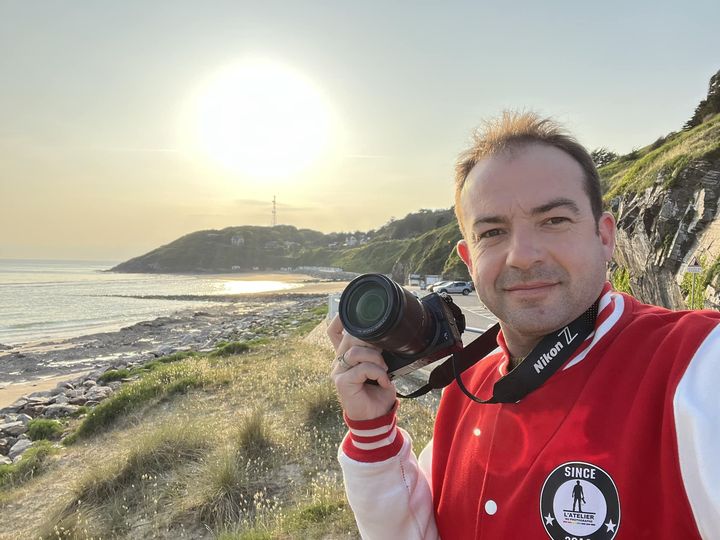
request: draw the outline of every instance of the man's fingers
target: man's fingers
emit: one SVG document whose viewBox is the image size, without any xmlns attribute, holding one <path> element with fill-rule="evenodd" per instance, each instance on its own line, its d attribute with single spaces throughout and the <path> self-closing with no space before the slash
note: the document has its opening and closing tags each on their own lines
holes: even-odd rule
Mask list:
<svg viewBox="0 0 720 540">
<path fill-rule="evenodd" d="M 343 338 L 343 328 L 342 323 L 337 313 L 328 326 L 327 334 L 335 350 L 337 350 Z"/>
<path fill-rule="evenodd" d="M 345 349 L 345 341 L 340 346 L 339 351 L 344 349 L 344 352 L 337 356 L 342 357 L 343 361 L 338 363 L 341 369 L 350 369 L 356 365 L 362 363 L 368 363 L 376 365 L 385 371 L 387 370 L 384 360 L 379 350 L 368 346 L 364 344 L 354 344 Z"/>
<path fill-rule="evenodd" d="M 334 370 L 333 375 L 335 382 L 338 387 L 346 387 L 364 385 L 367 380 L 377 381 L 378 385 L 384 388 L 394 388 L 384 368 L 372 363 L 364 362 L 353 365 L 352 369 L 346 370 L 341 368 Z"/>
</svg>

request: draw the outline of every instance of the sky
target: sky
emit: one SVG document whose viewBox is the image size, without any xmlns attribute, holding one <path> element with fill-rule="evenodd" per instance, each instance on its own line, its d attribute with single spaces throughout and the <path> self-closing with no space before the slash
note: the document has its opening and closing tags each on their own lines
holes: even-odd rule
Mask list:
<svg viewBox="0 0 720 540">
<path fill-rule="evenodd" d="M 477 125 L 505 109 L 532 110 L 559 120 L 589 149 L 605 147 L 622 154 L 681 128 L 707 93 L 709 79 L 720 67 L 717 26 L 720 1 L 551 2 L 423 1 L 201 1 L 0 0 L 0 258 L 126 260 L 197 230 L 244 225 L 272 225 L 272 197 L 276 197 L 276 222 L 325 232 L 368 230 L 422 208 L 451 207 L 453 163 Z"/>
</svg>

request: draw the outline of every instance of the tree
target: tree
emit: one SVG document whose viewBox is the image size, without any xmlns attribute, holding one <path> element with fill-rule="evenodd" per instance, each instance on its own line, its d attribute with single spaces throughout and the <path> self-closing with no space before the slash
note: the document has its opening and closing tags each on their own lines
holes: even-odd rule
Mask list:
<svg viewBox="0 0 720 540">
<path fill-rule="evenodd" d="M 593 150 L 590 154 L 593 161 L 598 168 L 608 164 L 618 158 L 617 154 L 603 147 L 601 147 Z"/>
<path fill-rule="evenodd" d="M 696 108 L 692 117 L 683 127 L 684 131 L 690 129 L 699 125 L 709 117 L 714 115 L 720 112 L 720 70 L 710 78 L 710 80 L 707 98 L 701 101 Z"/>
</svg>

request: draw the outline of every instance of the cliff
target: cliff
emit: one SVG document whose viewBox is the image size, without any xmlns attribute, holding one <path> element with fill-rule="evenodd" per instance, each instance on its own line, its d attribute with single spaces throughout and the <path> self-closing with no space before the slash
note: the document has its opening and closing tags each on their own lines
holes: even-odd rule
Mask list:
<svg viewBox="0 0 720 540">
<path fill-rule="evenodd" d="M 619 159 L 599 170 L 608 190 L 606 199 L 618 222 L 618 240 L 615 258 L 616 271 L 628 272 L 630 291 L 641 300 L 675 309 L 687 308 L 690 279 L 685 270 L 688 263 L 696 256 L 703 265 L 704 270 L 696 284 L 697 298 L 703 298 L 693 306 L 720 307 L 717 262 L 720 258 L 720 217 L 718 213 L 718 201 L 720 197 L 720 115 L 716 114 L 695 127 L 660 139 L 651 145 Z"/>
</svg>

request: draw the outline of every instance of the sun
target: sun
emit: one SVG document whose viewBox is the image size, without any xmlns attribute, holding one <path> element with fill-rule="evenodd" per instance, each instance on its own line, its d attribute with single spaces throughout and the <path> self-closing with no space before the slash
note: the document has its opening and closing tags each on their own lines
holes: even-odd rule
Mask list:
<svg viewBox="0 0 720 540">
<path fill-rule="evenodd" d="M 249 60 L 228 66 L 213 74 L 192 98 L 191 117 L 193 146 L 217 164 L 237 172 L 255 177 L 287 177 L 308 167 L 318 160 L 327 149 L 331 122 L 329 108 L 321 92 L 302 74 L 284 65 L 264 60 Z"/>
</svg>

